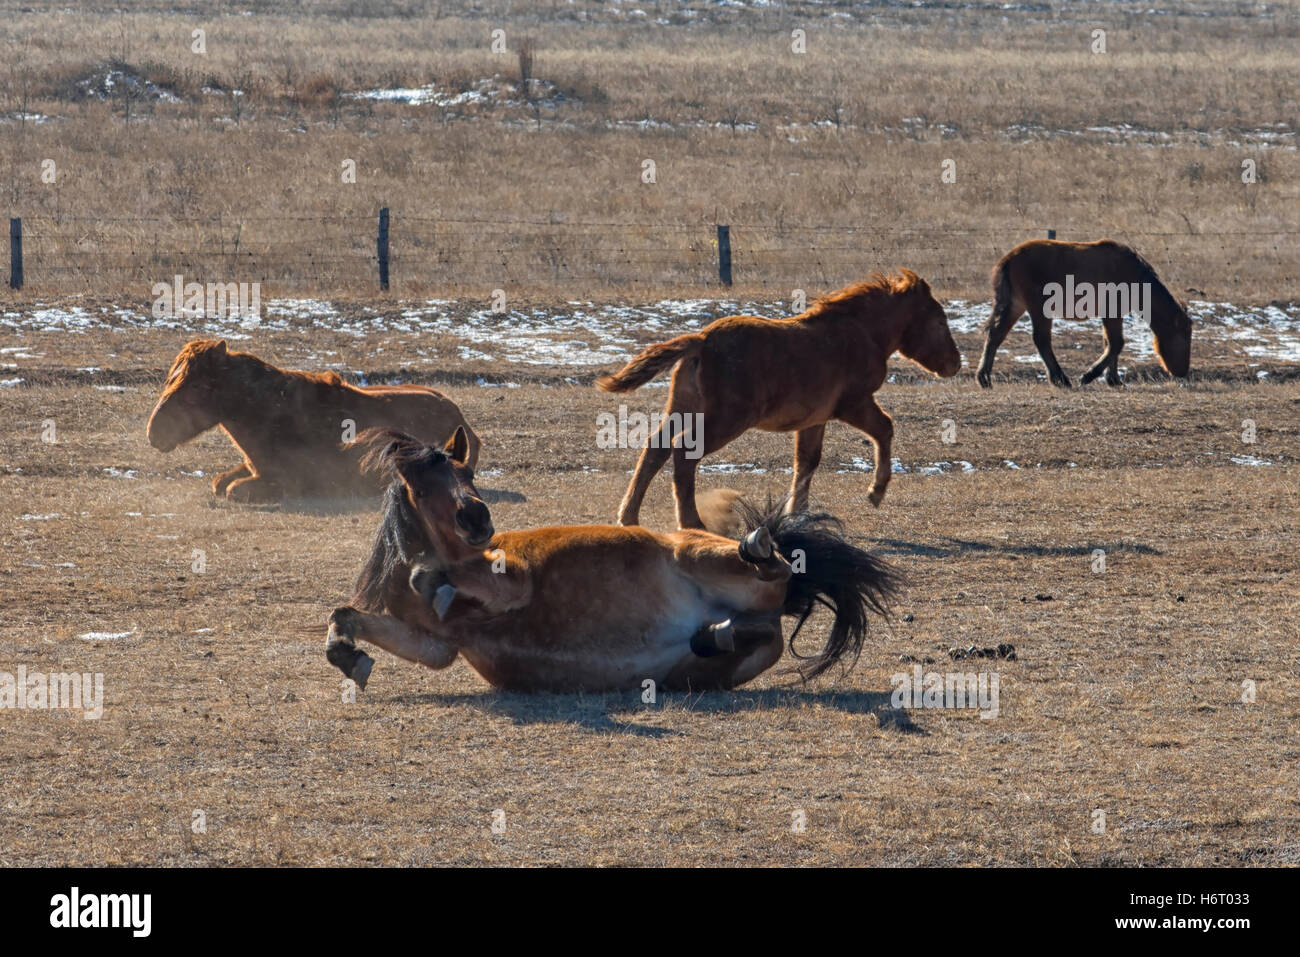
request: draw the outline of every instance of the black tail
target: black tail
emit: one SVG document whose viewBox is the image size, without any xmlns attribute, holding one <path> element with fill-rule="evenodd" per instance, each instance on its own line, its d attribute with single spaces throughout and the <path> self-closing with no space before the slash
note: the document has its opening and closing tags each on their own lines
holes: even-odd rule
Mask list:
<svg viewBox="0 0 1300 957">
<path fill-rule="evenodd" d="M 782 513 L 782 509 L 769 507 L 765 514 L 743 499 L 734 505 L 748 530 L 766 525 L 781 555 L 794 566 L 783 613 L 798 619 L 789 639 L 790 654 L 806 663 L 793 669 L 806 680 L 821 674 L 847 656 L 850 668 L 860 654 L 867 632 L 870 613 L 886 614 L 886 604 L 902 584 L 902 577 L 894 568 L 856 545 L 845 535 L 841 521 L 829 513 Z M 811 657 L 798 654 L 793 645 L 803 626 L 818 604 L 831 610 L 835 621 L 821 651 Z"/>
</svg>

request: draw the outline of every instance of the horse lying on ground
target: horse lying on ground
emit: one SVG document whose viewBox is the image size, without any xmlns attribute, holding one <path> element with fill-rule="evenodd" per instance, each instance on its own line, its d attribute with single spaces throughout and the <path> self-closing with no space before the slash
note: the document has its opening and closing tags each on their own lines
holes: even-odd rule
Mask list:
<svg viewBox="0 0 1300 957">
<path fill-rule="evenodd" d="M 360 452 L 344 447 L 343 440 L 371 427 L 386 425 L 441 444 L 457 427 L 466 430 L 470 466 L 477 461 L 480 439 L 470 430 L 459 408 L 438 390 L 417 385 L 355 387 L 343 382 L 335 372 L 303 372 L 282 370 L 250 354 L 228 351 L 225 341 L 195 340 L 182 347 L 146 427 L 150 444 L 164 453 L 219 425 L 244 457 L 244 463 L 214 478 L 213 493 L 239 502 L 272 502 L 287 498 L 372 494 L 383 486 L 359 468 Z"/>
<path fill-rule="evenodd" d="M 644 447 L 618 514 L 619 525 L 637 525 L 642 501 L 652 479 L 671 455 L 678 527 L 704 528 L 695 500 L 695 476 L 701 457 L 718 450 L 751 428 L 777 432 L 795 432 L 794 473 L 788 507 L 795 512 L 807 509 L 810 481 L 820 460 L 827 421 L 838 419 L 863 431 L 871 438 L 875 451 L 871 503 L 878 506 L 890 481 L 893 422 L 872 397 L 886 379 L 888 358 L 896 351 L 944 378 L 958 373 L 962 359 L 948 328 L 946 315 L 925 281 L 908 269 L 893 277 L 877 276 L 822 298 L 799 316 L 778 320 L 739 315 L 720 319 L 703 329 L 647 348 L 617 373 L 597 379 L 598 388 L 611 393 L 636 389 L 669 367 L 675 366 L 663 422 Z M 695 421 L 702 423 L 703 437 L 688 433 Z"/>
<path fill-rule="evenodd" d="M 991 388 L 991 372 L 996 351 L 1023 313 L 1030 312 L 1035 346 L 1046 365 L 1051 383 L 1064 388 L 1072 387 L 1051 349 L 1052 318 L 1102 318 L 1106 349 L 1080 380 L 1087 385 L 1105 372 L 1108 386 L 1121 386 L 1117 365 L 1123 343 L 1123 316 L 1143 311 L 1153 333 L 1156 352 L 1165 371 L 1179 379 L 1188 376 L 1190 361 L 1191 322 L 1185 310 L 1160 280 L 1148 262 L 1130 247 L 1107 239 L 1090 242 L 1039 240 L 1030 240 L 1015 247 L 996 264 L 992 274 L 995 302 L 985 328 L 987 335 L 977 375 L 980 386 Z M 1056 298 L 1065 309 L 1053 308 Z M 1145 300 L 1145 305 L 1133 301 L 1137 296 Z M 1070 294 L 1076 289 L 1084 299 Z"/>
<path fill-rule="evenodd" d="M 797 670 L 808 678 L 859 652 L 872 610 L 881 614 L 897 576 L 883 563 L 843 538 L 831 516 L 776 513 L 757 521 L 741 543 L 697 529 L 661 534 L 640 528 L 573 526 L 495 533 L 489 510 L 474 490 L 465 433 L 460 428 L 442 451 L 391 430 L 371 430 L 357 440 L 367 450 L 366 465 L 384 470 L 393 480 L 385 495 L 385 514 L 351 606 L 338 608 L 330 615 L 326 658 L 364 688 L 374 661 L 355 645 L 365 640 L 405 659 L 437 669 L 446 668 L 460 655 L 490 684 L 507 690 L 564 692 L 639 689 L 647 678 L 666 689 L 730 689 L 776 665 L 783 652 L 782 615 L 797 619 L 790 645 L 817 603 L 832 609 L 835 618 L 822 650 Z"/>
</svg>

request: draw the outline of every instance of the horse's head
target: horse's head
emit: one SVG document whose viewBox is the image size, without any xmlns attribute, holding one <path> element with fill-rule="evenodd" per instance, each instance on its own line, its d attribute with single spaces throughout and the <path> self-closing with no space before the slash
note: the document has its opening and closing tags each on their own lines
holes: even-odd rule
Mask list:
<svg viewBox="0 0 1300 957">
<path fill-rule="evenodd" d="M 163 452 L 168 452 L 219 423 L 217 394 L 222 387 L 222 378 L 227 366 L 228 354 L 226 341 L 196 340 L 185 345 L 173 363 L 158 401 L 148 421 L 147 433 L 151 446 Z"/>
<path fill-rule="evenodd" d="M 961 355 L 952 337 L 943 307 L 934 297 L 927 282 L 911 270 L 903 269 L 900 278 L 893 280 L 893 293 L 901 298 L 905 323 L 898 349 L 902 355 L 941 377 L 952 377 L 961 369 Z"/>
<path fill-rule="evenodd" d="M 1189 374 L 1192 323 L 1183 306 L 1171 295 L 1165 294 L 1152 304 L 1151 325 L 1156 353 L 1164 369 L 1171 375 L 1180 379 Z"/>
<path fill-rule="evenodd" d="M 366 450 L 360 464 L 367 470 L 384 470 L 395 480 L 401 482 L 409 504 L 418 517 L 440 560 L 449 564 L 469 559 L 480 553 L 495 534 L 490 512 L 473 485 L 473 472 L 468 464 L 469 442 L 465 429 L 459 425 L 442 450 L 424 444 L 405 434 L 391 429 L 373 428 L 361 433 L 353 444 Z"/>
</svg>

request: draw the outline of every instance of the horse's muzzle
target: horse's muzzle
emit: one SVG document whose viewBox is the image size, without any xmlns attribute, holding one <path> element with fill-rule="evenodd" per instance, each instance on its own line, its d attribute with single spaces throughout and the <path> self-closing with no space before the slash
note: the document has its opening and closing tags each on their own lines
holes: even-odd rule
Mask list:
<svg viewBox="0 0 1300 957">
<path fill-rule="evenodd" d="M 455 519 L 458 534 L 470 547 L 480 547 L 489 543 L 495 533 L 489 509 L 480 499 L 470 499 L 458 508 Z"/>
<path fill-rule="evenodd" d="M 170 453 L 180 444 L 173 441 L 168 441 L 157 434 L 154 430 L 150 429 L 147 434 L 150 445 L 157 450 L 163 453 Z"/>
</svg>

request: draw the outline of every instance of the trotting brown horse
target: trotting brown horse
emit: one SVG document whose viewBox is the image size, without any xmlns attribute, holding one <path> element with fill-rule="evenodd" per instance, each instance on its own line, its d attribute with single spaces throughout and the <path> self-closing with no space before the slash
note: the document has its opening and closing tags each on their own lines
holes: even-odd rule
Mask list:
<svg viewBox="0 0 1300 957">
<path fill-rule="evenodd" d="M 664 421 L 643 450 L 618 515 L 619 525 L 637 525 L 641 503 L 652 478 L 672 456 L 678 527 L 704 528 L 695 501 L 695 473 L 701 457 L 718 450 L 752 427 L 775 432 L 795 432 L 794 474 L 788 508 L 795 512 L 806 510 L 812 474 L 819 464 L 827 421 L 836 419 L 864 431 L 875 445 L 874 476 L 868 499 L 878 506 L 890 480 L 892 421 L 873 398 L 887 376 L 887 360 L 896 351 L 943 378 L 957 374 L 962 358 L 950 334 L 945 313 L 925 281 L 908 269 L 895 276 L 877 276 L 824 297 L 799 316 L 777 320 L 742 315 L 718 319 L 703 330 L 648 347 L 616 374 L 600 378 L 596 384 L 606 392 L 632 391 L 675 364 Z M 691 421 L 703 423 L 702 449 L 689 449 L 685 440 Z"/>
<path fill-rule="evenodd" d="M 1123 343 L 1123 315 L 1143 313 L 1153 332 L 1156 352 L 1165 371 L 1180 379 L 1188 375 L 1190 360 L 1191 322 L 1184 309 L 1157 276 L 1151 265 L 1132 248 L 1105 238 L 1089 243 L 1038 239 L 1022 243 L 1003 256 L 993 269 L 994 307 L 985 327 L 987 335 L 977 377 L 981 387 L 991 388 L 991 372 L 996 351 L 1019 318 L 1028 310 L 1032 320 L 1033 340 L 1054 385 L 1070 389 L 1071 382 L 1060 366 L 1050 345 L 1053 318 L 1101 318 L 1106 347 L 1099 359 L 1080 379 L 1086 385 L 1105 372 L 1108 385 L 1121 386 L 1117 365 Z"/>
<path fill-rule="evenodd" d="M 360 388 L 345 384 L 335 372 L 300 372 L 280 369 L 250 354 L 229 351 L 225 341 L 195 340 L 181 348 L 146 427 L 150 444 L 164 453 L 219 425 L 244 457 L 244 463 L 214 478 L 213 493 L 240 502 L 271 502 L 286 498 L 372 493 L 383 487 L 359 468 L 359 453 L 344 448 L 344 442 L 369 427 L 391 426 L 440 443 L 458 427 L 466 429 L 470 464 L 476 461 L 481 442 L 466 424 L 460 409 L 439 391 L 421 386 L 375 386 Z"/>
<path fill-rule="evenodd" d="M 808 678 L 859 652 L 867 630 L 869 612 L 880 612 L 897 579 L 887 566 L 845 539 L 830 516 L 776 513 L 759 522 L 751 511 L 749 534 L 740 542 L 695 529 L 662 534 L 639 528 L 578 526 L 495 533 L 489 510 L 474 490 L 465 433 L 462 429 L 440 450 L 390 430 L 371 430 L 358 439 L 368 464 L 391 476 L 383 519 L 351 605 L 336 609 L 330 617 L 326 658 L 364 688 L 374 661 L 355 646 L 362 639 L 403 658 L 436 669 L 449 667 L 460 654 L 490 684 L 508 690 L 567 692 L 640 689 L 647 679 L 666 689 L 734 688 L 773 666 L 783 654 L 782 615 L 797 619 L 790 645 L 816 603 L 832 609 L 835 618 L 822 650 L 797 670 Z"/>
</svg>

